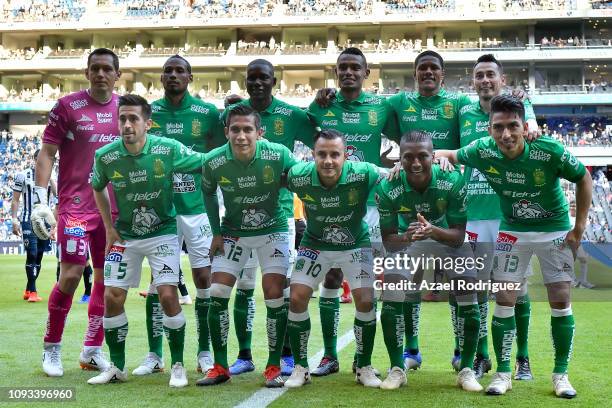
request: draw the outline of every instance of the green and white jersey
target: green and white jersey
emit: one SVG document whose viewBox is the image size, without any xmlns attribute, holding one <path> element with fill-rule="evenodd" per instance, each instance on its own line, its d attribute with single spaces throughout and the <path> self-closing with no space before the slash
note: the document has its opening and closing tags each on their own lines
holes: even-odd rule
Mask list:
<svg viewBox="0 0 612 408">
<path fill-rule="evenodd" d="M 211 147 L 219 146 L 226 142 L 222 124 L 219 119 L 218 110 L 214 105 L 193 97 L 187 92 L 179 106 L 174 106 L 165 97 L 151 103 L 153 124 L 149 133 L 161 137 L 166 137 L 177 140 L 186 146 L 197 152 L 204 152 L 209 151 Z M 175 173 L 173 182 L 174 192 L 174 203 L 178 215 L 194 215 L 206 212 L 201 189 L 201 172 L 192 174 L 184 173 Z"/>
<path fill-rule="evenodd" d="M 456 149 L 460 148 L 459 113 L 461 108 L 471 103 L 470 98 L 465 94 L 447 92 L 443 87 L 436 95 L 429 97 L 422 96 L 417 92 L 401 92 L 392 96 L 388 100 L 396 115 L 402 135 L 414 130 L 424 131 L 429 134 L 433 142 L 434 149 Z"/>
<path fill-rule="evenodd" d="M 277 232 L 286 232 L 288 228 L 286 213 L 282 209 L 279 202 L 279 194 L 281 187 L 281 175 L 289 170 L 297 161 L 289 149 L 282 145 L 264 140 L 258 140 L 256 146 L 255 156 L 250 163 L 244 163 L 234 158 L 229 142 L 209 152 L 203 169 L 202 186 L 205 194 L 204 198 L 207 208 L 212 231 L 216 235 L 221 234 L 239 237 L 259 236 Z M 226 213 L 220 226 L 216 194 L 217 186 L 222 190 Z"/>
<path fill-rule="evenodd" d="M 499 200 L 495 192 L 488 183 L 484 175 L 481 174 L 479 170 L 465 166 L 464 174 L 467 190 L 467 209 L 469 221 L 482 220 L 498 220 L 502 218 Z M 489 137 L 488 129 L 489 123 L 489 114 L 483 111 L 479 101 L 476 101 L 460 109 L 460 133 L 461 137 L 460 142 L 462 148 L 476 140 L 485 137 Z M 535 120 L 535 114 L 531 102 L 528 100 L 524 101 L 525 109 L 525 120 Z"/>
<path fill-rule="evenodd" d="M 526 142 L 524 152 L 512 161 L 503 155 L 492 137 L 478 139 L 458 151 L 457 156 L 460 163 L 478 169 L 488 182 L 500 199 L 503 218 L 500 225 L 500 230 L 524 232 L 543 232 L 566 231 L 570 229 L 568 214 L 569 206 L 560 185 L 560 178 L 564 178 L 572 182 L 577 182 L 584 176 L 586 169 L 564 146 L 548 137 L 542 137 L 530 144 Z"/>
<path fill-rule="evenodd" d="M 334 188 L 328 189 L 321 185 L 314 162 L 300 163 L 291 169 L 288 176 L 288 188 L 297 194 L 304 204 L 307 220 L 307 226 L 300 245 L 313 249 L 329 251 L 341 251 L 370 246 L 368 227 L 364 219 L 367 211 L 367 201 L 370 191 L 374 189 L 378 178 L 377 167 L 369 163 L 345 161 L 340 178 Z"/>
<path fill-rule="evenodd" d="M 417 221 L 417 212 L 433 225 L 442 228 L 447 228 L 451 225 L 466 224 L 467 218 L 465 205 L 466 191 L 463 176 L 458 171 L 448 172 L 442 171 L 438 165 L 432 165 L 432 176 L 428 188 L 422 193 L 415 190 L 408 184 L 405 171 L 401 169 L 399 177 L 392 180 L 382 179 L 376 190 L 378 207 L 380 215 L 380 224 L 381 230 L 397 229 L 399 233 L 404 233 L 411 222 Z"/>
<path fill-rule="evenodd" d="M 300 141 L 312 149 L 313 145 L 313 140 L 316 130 L 314 126 L 309 119 L 306 112 L 300 108 L 282 101 L 273 97 L 270 105 L 263 111 L 259 112 L 261 119 L 261 125 L 264 132 L 262 137 L 270 141 L 281 144 L 288 148 L 292 153 L 294 149 L 295 141 Z M 293 218 L 293 194 L 289 192 L 286 188 L 282 188 L 280 196 L 281 205 L 288 218 Z M 252 107 L 250 99 L 246 99 L 235 105 L 247 105 Z M 225 123 L 230 107 L 222 113 L 222 120 Z"/>
<path fill-rule="evenodd" d="M 399 142 L 400 134 L 396 119 L 391 106 L 384 97 L 368 93 L 362 91 L 357 99 L 349 102 L 345 100 L 341 92 L 337 90 L 335 99 L 328 108 L 323 108 L 313 102 L 308 109 L 308 113 L 312 121 L 321 129 L 335 129 L 343 134 L 345 139 L 347 160 L 361 162 L 368 162 L 380 167 L 381 134 L 392 140 Z M 375 206 L 373 191 L 367 205 Z"/>
<path fill-rule="evenodd" d="M 137 155 L 129 154 L 121 138 L 97 150 L 95 154 L 92 182 L 92 187 L 97 191 L 102 191 L 108 183 L 112 185 L 119 214 L 115 225 L 122 239 L 144 239 L 167 234 L 176 234 L 176 212 L 173 203 L 173 172 L 201 172 L 205 157 L 203 153 L 194 152 L 176 140 L 148 135 L 142 152 Z"/>
</svg>

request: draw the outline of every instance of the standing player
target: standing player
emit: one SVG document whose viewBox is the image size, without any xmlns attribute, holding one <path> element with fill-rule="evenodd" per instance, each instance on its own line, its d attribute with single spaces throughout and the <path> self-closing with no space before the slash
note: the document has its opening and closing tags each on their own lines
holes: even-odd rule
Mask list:
<svg viewBox="0 0 612 408">
<path fill-rule="evenodd" d="M 94 283 L 88 307 L 89 322 L 80 359 L 81 367 L 85 369 L 104 369 L 109 366 L 101 351 L 104 335 L 102 324 L 104 308 L 104 288 L 102 272 L 104 261 L 105 232 L 89 183 L 95 150 L 118 138 L 117 106 L 118 96 L 113 91 L 115 83 L 120 78 L 119 59 L 111 50 L 100 48 L 89 53 L 85 75 L 91 85 L 88 89 L 71 94 L 60 99 L 50 112 L 35 170 L 36 181 L 32 201 L 34 206 L 31 218 L 33 231 L 40 239 L 48 239 L 56 222 L 47 203 L 47 190 L 56 153 L 60 153 L 58 188 L 59 203 L 58 208 L 57 239 L 60 256 L 60 278 L 49 296 L 48 307 L 49 314 L 44 338 L 43 369 L 48 376 L 62 376 L 61 341 L 67 316 L 72 304 L 72 298 L 82 276 L 89 251 L 94 269 Z"/>
<path fill-rule="evenodd" d="M 306 113 L 302 109 L 284 102 L 272 96 L 272 91 L 276 84 L 276 79 L 273 66 L 269 61 L 262 59 L 255 59 L 248 64 L 246 72 L 246 89 L 250 98 L 237 104 L 249 106 L 259 114 L 261 119 L 262 137 L 272 142 L 282 144 L 293 152 L 296 139 L 308 146 L 312 147 L 315 130 Z M 235 375 L 254 370 L 251 352 L 252 321 L 255 313 L 255 303 L 253 294 L 255 285 L 256 257 L 252 257 L 247 263 L 238 280 L 234 309 L 234 324 L 239 343 L 239 352 L 237 360 L 230 366 L 230 374 Z M 282 187 L 280 194 L 280 205 L 286 216 L 289 229 L 289 240 L 290 255 L 288 277 L 290 279 L 295 256 L 295 223 L 293 207 L 293 193 Z M 282 375 L 290 375 L 293 365 L 293 360 L 287 339 L 283 349 L 281 363 Z M 226 120 L 229 109 L 225 109 L 222 117 Z M 287 286 L 284 297 L 287 303 L 289 298 Z"/>
<path fill-rule="evenodd" d="M 188 91 L 188 86 L 193 80 L 190 63 L 178 54 L 169 58 L 164 64 L 161 80 L 165 93 L 165 97 L 152 103 L 152 127 L 149 134 L 174 139 L 198 152 L 204 152 L 217 145 L 222 144 L 225 140 L 216 107 L 191 96 Z M 174 195 L 174 203 L 177 214 L 177 229 L 180 249 L 186 242 L 196 290 L 195 308 L 198 336 L 197 371 L 205 372 L 212 367 L 212 358 L 209 346 L 209 335 L 207 317 L 210 300 L 210 263 L 209 248 L 212 237 L 201 190 L 201 174 L 175 173 L 173 177 Z M 161 327 L 162 311 L 154 285 L 151 285 L 146 301 L 147 325 L 149 352 L 141 365 L 133 371 L 133 375 L 144 375 L 163 370 L 162 347 L 163 331 Z"/>
<path fill-rule="evenodd" d="M 104 268 L 105 292 L 104 328 L 112 362 L 108 369 L 88 380 L 88 384 L 103 384 L 128 379 L 125 367 L 125 343 L 128 332 L 128 322 L 124 307 L 129 287 L 139 287 L 143 259 L 146 257 L 151 267 L 153 279 L 163 310 L 163 329 L 167 335 L 172 358 L 172 367 L 169 385 L 173 387 L 185 387 L 188 382 L 183 362 L 183 353 L 185 333 L 185 318 L 178 300 L 177 286 L 180 262 L 180 250 L 177 234 L 176 212 L 173 203 L 173 184 L 174 174 L 200 171 L 204 160 L 204 154 L 195 152 L 175 140 L 146 134 L 151 127 L 151 108 L 144 98 L 136 95 L 126 95 L 119 98 L 119 124 L 122 138 L 96 151 L 92 183 L 95 199 L 106 229 L 106 260 Z M 111 183 L 116 194 L 119 212 L 116 224 L 112 222 L 110 201 L 105 188 Z"/>
<path fill-rule="evenodd" d="M 524 141 L 527 133 L 524 105 L 513 97 L 501 95 L 492 98 L 489 129 L 492 138 L 482 138 L 457 151 L 437 152 L 455 162 L 480 170 L 500 198 L 503 217 L 497 239 L 493 269 L 493 278 L 500 283 L 522 282 L 529 263 L 534 253 L 538 256 L 551 310 L 551 331 L 555 353 L 552 381 L 555 394 L 560 397 L 573 398 L 577 394 L 568 379 L 567 369 L 572 348 L 575 326 L 570 300 L 570 291 L 574 261 L 572 252 L 578 248 L 584 231 L 592 194 L 592 179 L 585 167 L 559 143 L 549 138 L 541 138 L 529 144 Z M 496 293 L 496 303 L 491 330 L 497 362 L 497 371 L 487 389 L 487 394 L 500 395 L 512 388 L 510 367 L 512 343 L 516 332 L 515 307 L 517 292 L 507 287 Z M 560 177 L 576 183 L 576 224 L 571 230 L 568 214 L 568 205 L 560 185 Z"/>
<path fill-rule="evenodd" d="M 212 230 L 214 235 L 210 250 L 215 255 L 212 266 L 211 305 L 209 311 L 209 326 L 214 353 L 215 366 L 196 384 L 205 386 L 223 383 L 230 379 L 227 357 L 227 340 L 230 322 L 228 304 L 232 289 L 252 250 L 256 250 L 263 276 L 262 283 L 267 312 L 266 330 L 268 335 L 269 355 L 264 375 L 266 387 L 283 387 L 280 360 L 286 328 L 287 311 L 283 297 L 289 258 L 289 240 L 286 214 L 281 207 L 279 200 L 282 174 L 297 162 L 290 151 L 284 146 L 264 140 L 258 140 L 263 133 L 258 113 L 247 105 L 241 104 L 231 108 L 227 113 L 225 132 L 229 142 L 225 145 L 213 150 L 207 157 L 203 172 L 203 188 Z M 218 186 L 222 190 L 226 211 L 223 222 L 220 226 L 216 191 Z"/>
<path fill-rule="evenodd" d="M 23 234 L 23 242 L 26 253 L 26 262 L 25 267 L 26 271 L 27 283 L 26 288 L 23 295 L 23 299 L 29 302 L 38 302 L 43 299 L 38 295 L 36 287 L 36 280 L 40 272 L 41 264 L 44 252 L 51 249 L 49 238 L 45 240 L 40 239 L 33 233 L 30 219 L 32 211 L 32 197 L 35 179 L 35 169 L 28 169 L 23 172 L 18 173 L 14 178 L 13 191 L 13 196 L 11 202 L 11 212 L 13 233 L 18 236 Z M 23 196 L 23 206 L 20 220 L 18 217 L 19 206 L 22 194 Z M 34 154 L 34 160 L 36 160 L 40 150 L 36 150 Z M 51 184 L 47 191 L 49 199 L 52 188 Z"/>
<path fill-rule="evenodd" d="M 381 164 L 381 133 L 398 142 L 399 133 L 396 120 L 391 107 L 383 97 L 363 92 L 363 83 L 370 73 L 365 56 L 358 48 L 347 48 L 338 57 L 335 69 L 340 90 L 328 107 L 324 108 L 313 102 L 309 108 L 309 114 L 314 123 L 322 129 L 335 129 L 344 135 L 347 160 L 372 163 L 377 166 Z M 319 366 L 310 373 L 314 376 L 323 376 L 338 372 L 339 366 L 336 348 L 339 312 L 338 290 L 342 282 L 342 272 L 337 268 L 326 275 L 319 299 L 319 303 L 325 351 Z M 380 257 L 383 252 L 378 213 L 372 192 L 368 201 L 366 221 L 369 227 L 369 235 L 374 251 L 374 257 Z M 309 201 L 302 199 L 306 206 Z"/>
<path fill-rule="evenodd" d="M 475 281 L 474 262 L 467 266 L 473 256 L 472 251 L 464 245 L 466 217 L 465 200 L 465 186 L 462 175 L 458 172 L 445 172 L 437 165 L 432 165 L 434 156 L 431 137 L 424 132 L 412 131 L 401 137 L 400 150 L 401 170 L 398 177 L 392 180 L 383 180 L 377 190 L 378 206 L 380 213 L 382 235 L 391 252 L 404 251 L 413 259 L 426 259 L 433 255 L 435 260 L 452 259 L 463 262 L 449 268 L 434 263 L 435 267 L 445 271 L 449 280 Z M 457 384 L 467 391 L 482 391 L 482 386 L 477 382 L 472 368 L 477 345 L 479 321 L 476 292 L 456 291 L 449 294 L 453 301 L 458 303 L 456 319 L 461 323 L 456 326 L 460 356 L 460 371 L 457 378 Z M 381 320 L 385 342 L 391 360 L 391 370 L 380 388 L 395 389 L 406 383 L 402 350 L 405 323 L 403 307 L 407 293 L 402 290 L 387 290 L 383 288 Z M 413 280 L 407 273 L 417 274 L 424 266 L 409 270 L 390 270 L 385 272 L 384 283 L 398 283 L 405 280 L 420 284 L 416 275 Z"/>
<path fill-rule="evenodd" d="M 314 148 L 315 162 L 301 163 L 290 170 L 287 183 L 290 190 L 295 192 L 304 202 L 308 223 L 299 250 L 291 285 L 291 301 L 288 319 L 288 328 L 295 359 L 297 363 L 290 378 L 285 383 L 286 387 L 295 388 L 310 382 L 307 347 L 311 324 L 308 309 L 308 303 L 313 292 L 332 268 L 340 269 L 350 282 L 356 306 L 354 329 L 356 345 L 356 381 L 364 386 L 378 388 L 381 384 L 371 364 L 376 328 L 376 312 L 374 306 L 372 259 L 372 249 L 369 240 L 368 226 L 364 220 L 368 198 L 378 179 L 377 167 L 369 163 L 346 160 L 344 138 L 340 132 L 331 129 L 322 131 L 316 136 Z"/>
</svg>

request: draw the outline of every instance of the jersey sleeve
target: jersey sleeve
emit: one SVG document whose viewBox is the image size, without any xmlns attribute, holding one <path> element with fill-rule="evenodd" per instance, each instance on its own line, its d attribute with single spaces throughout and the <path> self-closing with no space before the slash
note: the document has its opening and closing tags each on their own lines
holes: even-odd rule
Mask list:
<svg viewBox="0 0 612 408">
<path fill-rule="evenodd" d="M 383 170 L 380 168 L 370 163 L 366 162 L 368 171 L 368 191 L 372 191 L 377 185 L 383 176 L 382 175 L 383 173 L 379 170 Z"/>
<path fill-rule="evenodd" d="M 203 197 L 211 228 L 214 235 L 218 235 L 221 234 L 219 211 L 219 206 L 217 196 L 217 183 L 214 178 L 214 174 L 206 160 L 203 165 L 202 176 L 202 185 Z"/>
<path fill-rule="evenodd" d="M 55 145 L 60 145 L 69 132 L 68 113 L 62 102 L 58 101 L 49 113 L 48 122 L 43 134 L 43 143 Z"/>
<path fill-rule="evenodd" d="M 386 192 L 385 187 L 388 183 L 384 180 L 376 188 L 376 202 L 380 217 L 380 225 L 381 231 L 390 230 L 397 231 L 398 227 L 398 216 L 392 201 Z"/>
<path fill-rule="evenodd" d="M 14 179 L 12 187 L 12 190 L 16 192 L 23 192 L 24 187 L 25 183 L 25 174 L 21 172 L 17 173 Z"/>
<path fill-rule="evenodd" d="M 209 132 L 207 146 L 207 152 L 226 143 L 227 141 L 224 130 L 224 122 L 216 109 L 215 110 L 211 109 L 207 115 L 210 122 L 212 124 Z"/>
<path fill-rule="evenodd" d="M 564 146 L 560 159 L 559 172 L 561 177 L 567 180 L 575 183 L 581 180 L 586 173 L 586 169 L 584 165 L 571 153 Z"/>
<path fill-rule="evenodd" d="M 320 124 L 317 119 L 317 113 L 316 113 L 320 108 L 316 103 L 314 100 L 309 106 L 307 112 L 306 112 L 309 119 L 312 125 L 316 130 L 320 130 Z"/>
<path fill-rule="evenodd" d="M 536 120 L 536 116 L 531 102 L 528 98 L 524 101 L 525 115 L 525 121 L 534 120 Z"/>
<path fill-rule="evenodd" d="M 388 100 L 384 100 L 384 104 L 386 109 L 387 117 L 385 125 L 383 129 L 383 133 L 388 139 L 400 144 L 401 134 L 398 118 L 395 111 L 391 105 Z"/>
<path fill-rule="evenodd" d="M 467 221 L 466 194 L 466 189 L 464 179 L 461 175 L 458 174 L 449 195 L 448 208 L 447 206 L 446 216 L 447 222 L 449 226 L 454 225 L 465 224 Z"/>
<path fill-rule="evenodd" d="M 196 152 L 177 141 L 171 139 L 171 143 L 174 144 L 173 155 L 173 171 L 176 172 L 189 173 L 200 172 L 204 163 L 205 158 L 205 154 Z"/>
<path fill-rule="evenodd" d="M 458 163 L 474 168 L 479 168 L 480 162 L 479 156 L 478 152 L 482 142 L 480 141 L 483 139 L 478 139 L 466 146 L 457 150 L 456 152 Z"/>
<path fill-rule="evenodd" d="M 295 115 L 294 119 L 298 121 L 298 132 L 295 138 L 307 146 L 312 149 L 314 146 L 314 136 L 316 132 L 316 127 L 310 119 L 306 111 L 299 109 L 294 110 L 293 115 Z"/>
<path fill-rule="evenodd" d="M 462 108 L 472 103 L 471 99 L 468 95 L 460 93 L 458 96 L 457 111 L 458 116 Z"/>
<path fill-rule="evenodd" d="M 278 145 L 281 147 L 283 160 L 283 170 L 284 172 L 288 172 L 293 166 L 299 163 L 299 162 L 293 154 L 288 148 L 283 145 Z"/>
<path fill-rule="evenodd" d="M 105 173 L 105 166 L 100 159 L 101 156 L 98 151 L 95 156 L 93 169 L 92 173 L 91 184 L 95 191 L 101 191 L 105 188 L 109 181 Z"/>
</svg>

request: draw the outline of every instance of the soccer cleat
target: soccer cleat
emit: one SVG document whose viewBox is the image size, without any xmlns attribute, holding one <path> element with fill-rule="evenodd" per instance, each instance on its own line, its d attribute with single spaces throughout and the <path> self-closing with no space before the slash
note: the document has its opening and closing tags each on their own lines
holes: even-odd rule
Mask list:
<svg viewBox="0 0 612 408">
<path fill-rule="evenodd" d="M 357 363 L 356 359 L 354 359 L 352 365 L 352 373 L 355 374 L 357 373 Z M 382 376 L 381 375 L 380 372 L 376 368 L 372 367 L 374 374 L 378 377 Z"/>
<path fill-rule="evenodd" d="M 339 372 L 339 364 L 337 359 L 328 356 L 324 356 L 316 369 L 311 372 L 311 375 L 317 377 L 322 376 L 326 376 L 335 373 Z"/>
<path fill-rule="evenodd" d="M 483 390 L 482 385 L 478 383 L 474 371 L 468 367 L 464 367 L 458 374 L 457 379 L 457 385 L 466 391 L 479 392 Z"/>
<path fill-rule="evenodd" d="M 281 375 L 281 371 L 280 366 L 269 365 L 265 370 L 263 374 L 265 379 L 265 386 L 268 388 L 280 388 L 284 386 L 284 381 Z"/>
<path fill-rule="evenodd" d="M 171 371 L 171 375 L 169 383 L 169 386 L 175 388 L 180 388 L 184 387 L 188 385 L 187 373 L 186 370 L 181 362 L 177 362 L 172 366 Z"/>
<path fill-rule="evenodd" d="M 156 354 L 152 352 L 149 352 L 141 364 L 141 365 L 134 369 L 132 373 L 133 375 L 142 376 L 164 371 L 164 364 L 163 360 Z"/>
<path fill-rule="evenodd" d="M 376 375 L 374 368 L 371 365 L 359 368 L 357 368 L 356 376 L 355 378 L 357 383 L 359 383 L 367 387 L 375 388 L 379 388 L 382 382 Z"/>
<path fill-rule="evenodd" d="M 280 365 L 281 369 L 281 375 L 285 376 L 289 376 L 291 375 L 294 368 L 294 360 L 293 356 L 283 356 L 285 357 L 281 357 Z"/>
<path fill-rule="evenodd" d="M 28 300 L 30 295 L 30 291 L 26 290 L 23 293 L 23 300 Z"/>
<path fill-rule="evenodd" d="M 86 295 L 84 294 L 81 298 L 79 302 L 81 304 L 88 304 L 90 299 L 90 295 Z"/>
<path fill-rule="evenodd" d="M 146 298 L 148 295 L 148 291 L 140 291 L 138 292 L 139 296 L 140 296 L 144 298 Z"/>
<path fill-rule="evenodd" d="M 215 363 L 213 367 L 207 372 L 205 377 L 196 381 L 196 386 L 210 386 L 225 383 L 231 379 L 230 371 L 222 366 Z"/>
<path fill-rule="evenodd" d="M 197 371 L 198 372 L 205 373 L 210 369 L 212 368 L 214 364 L 214 360 L 213 359 L 210 351 L 202 351 L 198 354 Z"/>
<path fill-rule="evenodd" d="M 486 389 L 486 393 L 489 395 L 504 395 L 507 391 L 512 389 L 511 377 L 511 373 L 507 372 L 496 372 L 493 376 L 492 381 Z"/>
<path fill-rule="evenodd" d="M 42 298 L 36 294 L 38 293 L 36 292 L 31 292 L 29 293 L 28 302 L 33 303 L 42 301 Z"/>
<path fill-rule="evenodd" d="M 127 379 L 127 372 L 124 370 L 120 370 L 111 362 L 109 367 L 96 376 L 89 379 L 86 383 L 93 385 L 104 384 L 116 382 L 125 382 Z"/>
<path fill-rule="evenodd" d="M 461 358 L 460 355 L 454 355 L 451 360 L 451 364 L 454 370 L 458 372 L 460 371 L 461 362 Z"/>
<path fill-rule="evenodd" d="M 584 288 L 588 289 L 592 289 L 595 288 L 595 285 L 590 282 L 589 282 L 585 280 L 582 280 L 578 282 L 578 286 Z"/>
<path fill-rule="evenodd" d="M 559 374 L 554 374 L 553 372 L 552 378 L 554 391 L 557 397 L 565 398 L 569 399 L 573 398 L 577 396 L 577 392 L 572 386 L 569 381 L 567 373 Z"/>
<path fill-rule="evenodd" d="M 84 370 L 88 370 L 92 371 L 94 370 L 105 371 L 110 365 L 110 363 L 104 355 L 103 355 L 101 347 L 92 347 L 87 350 L 84 349 L 80 354 L 79 361 L 80 367 Z"/>
<path fill-rule="evenodd" d="M 474 361 L 473 368 L 474 366 L 474 371 L 476 379 L 479 379 L 483 377 L 485 373 L 488 373 L 492 367 L 492 364 L 490 359 L 488 358 L 484 358 L 480 356 L 477 356 Z"/>
<path fill-rule="evenodd" d="M 298 388 L 304 385 L 311 383 L 311 378 L 308 367 L 303 367 L 297 363 L 293 369 L 291 376 L 284 382 L 284 387 L 289 388 Z"/>
<path fill-rule="evenodd" d="M 342 285 L 343 292 L 340 298 L 340 303 L 352 303 L 352 299 L 351 292 L 348 282 L 345 280 L 343 280 Z"/>
<path fill-rule="evenodd" d="M 422 357 L 420 352 L 419 350 L 416 354 L 412 354 L 409 350 L 405 350 L 403 354 L 404 360 L 405 369 L 407 370 L 412 369 L 412 370 L 416 370 L 421 367 L 422 361 Z"/>
<path fill-rule="evenodd" d="M 401 367 L 393 366 L 389 372 L 386 379 L 380 384 L 380 388 L 386 390 L 391 390 L 400 388 L 403 385 L 407 384 L 407 379 L 405 371 Z"/>
<path fill-rule="evenodd" d="M 47 376 L 55 377 L 59 377 L 63 376 L 63 368 L 61 360 L 61 345 L 57 344 L 44 347 L 42 362 L 43 370 Z"/>
<path fill-rule="evenodd" d="M 234 376 L 253 371 L 255 370 L 254 362 L 250 359 L 242 359 L 238 358 L 229 368 L 229 373 Z"/>
<path fill-rule="evenodd" d="M 529 358 L 523 358 L 519 357 L 516 361 L 515 372 L 514 380 L 533 380 L 533 375 L 530 368 Z"/>
<path fill-rule="evenodd" d="M 190 305 L 193 303 L 191 298 L 190 295 L 187 295 L 179 297 L 179 304 L 184 305 Z"/>
</svg>

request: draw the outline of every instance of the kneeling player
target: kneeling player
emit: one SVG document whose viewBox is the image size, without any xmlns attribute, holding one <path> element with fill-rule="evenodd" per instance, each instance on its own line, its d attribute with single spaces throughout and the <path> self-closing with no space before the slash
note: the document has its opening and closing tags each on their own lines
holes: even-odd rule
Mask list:
<svg viewBox="0 0 612 408">
<path fill-rule="evenodd" d="M 373 302 L 374 293 L 373 288 L 372 252 L 367 225 L 364 220 L 368 195 L 375 185 L 378 178 L 377 167 L 369 163 L 346 161 L 343 134 L 334 130 L 324 130 L 315 139 L 314 152 L 315 162 L 300 164 L 291 169 L 288 178 L 288 188 L 296 193 L 304 203 L 308 222 L 299 250 L 290 288 L 290 305 L 288 328 L 295 364 L 292 375 L 285 383 L 286 387 L 296 388 L 310 382 L 310 376 L 307 358 L 307 345 L 310 332 L 310 319 L 308 311 L 308 304 L 313 291 L 332 268 L 340 268 L 350 283 L 355 300 L 356 310 L 354 324 L 356 347 L 356 381 L 368 387 L 378 388 L 381 382 L 376 376 L 371 361 L 376 329 L 376 315 Z"/>
<path fill-rule="evenodd" d="M 106 229 L 106 259 L 104 268 L 105 290 L 105 311 L 103 325 L 112 363 L 110 367 L 97 376 L 88 380 L 88 384 L 101 384 L 128 379 L 125 367 L 125 342 L 128 330 L 128 322 L 124 307 L 129 287 L 139 287 L 143 258 L 147 258 L 152 270 L 153 282 L 157 289 L 164 314 L 163 325 L 168 337 L 172 361 L 170 387 L 183 387 L 187 385 L 186 371 L 183 365 L 183 354 L 185 331 L 185 318 L 179 304 L 177 290 L 180 260 L 172 188 L 173 172 L 199 172 L 204 162 L 204 154 L 194 152 L 175 140 L 145 134 L 151 127 L 151 106 L 142 98 L 135 95 L 126 95 L 119 98 L 119 122 L 122 138 L 96 151 L 92 183 L 95 199 Z M 116 226 L 112 225 L 110 205 L 106 187 L 111 182 L 119 210 Z"/>
<path fill-rule="evenodd" d="M 464 244 L 466 217 L 464 180 L 459 172 L 443 172 L 438 165 L 432 165 L 434 156 L 431 138 L 423 132 L 413 131 L 404 136 L 400 143 L 400 157 L 402 168 L 399 177 L 392 180 L 383 180 L 377 190 L 377 194 L 383 240 L 392 254 L 400 250 L 412 260 L 433 260 L 433 266 L 444 269 L 450 281 L 475 282 L 476 272 L 473 266 L 464 267 L 458 261 L 474 263 L 473 256 L 468 244 Z M 461 361 L 457 384 L 467 391 L 479 391 L 483 389 L 476 380 L 472 368 L 478 337 L 479 317 L 475 291 L 456 290 L 450 296 L 452 301 L 458 304 L 456 315 L 452 317 L 460 349 Z M 381 319 L 385 341 L 391 362 L 391 371 L 380 387 L 384 389 L 395 389 L 406 383 L 402 351 L 403 335 L 405 325 L 403 308 L 406 294 L 403 290 L 387 290 L 383 290 L 383 304 Z M 407 269 L 399 267 L 385 273 L 385 284 L 406 282 L 412 279 L 410 275 L 423 270 L 422 264 Z M 453 260 L 454 269 L 448 266 L 446 260 Z M 455 320 L 460 320 L 461 324 L 455 324 Z"/>
</svg>

